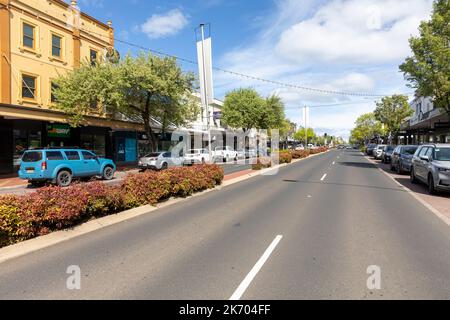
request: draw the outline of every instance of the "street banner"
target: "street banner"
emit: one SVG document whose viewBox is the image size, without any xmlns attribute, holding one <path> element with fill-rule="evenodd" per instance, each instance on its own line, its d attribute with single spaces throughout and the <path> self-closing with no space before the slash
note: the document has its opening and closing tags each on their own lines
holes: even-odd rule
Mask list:
<svg viewBox="0 0 450 320">
<path fill-rule="evenodd" d="M 199 67 L 199 77 L 200 83 L 201 101 L 203 106 L 209 105 L 213 103 L 214 92 L 213 91 L 212 65 L 212 46 L 211 39 L 210 37 L 206 39 L 205 38 L 203 46 L 201 40 L 197 42 L 198 65 Z M 205 102 L 205 95 L 207 100 Z M 205 87 L 206 89 L 206 95 L 205 94 Z M 202 51 L 204 46 L 204 52 Z M 205 81 L 205 77 L 206 79 L 206 84 Z"/>
</svg>

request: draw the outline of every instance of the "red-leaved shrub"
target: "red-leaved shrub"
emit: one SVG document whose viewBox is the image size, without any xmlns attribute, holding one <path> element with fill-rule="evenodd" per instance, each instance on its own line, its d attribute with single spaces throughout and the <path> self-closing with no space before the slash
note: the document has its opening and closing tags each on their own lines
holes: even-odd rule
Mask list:
<svg viewBox="0 0 450 320">
<path fill-rule="evenodd" d="M 0 247 L 1 247 L 55 231 L 67 228 L 92 218 L 117 213 L 123 210 L 149 204 L 154 204 L 171 196 L 187 196 L 199 191 L 214 187 L 222 182 L 224 175 L 223 169 L 216 165 L 202 165 L 185 168 L 173 168 L 159 172 L 151 171 L 127 176 L 121 185 L 113 186 L 108 186 L 100 182 L 93 182 L 86 184 L 75 184 L 67 188 L 63 188 L 52 186 L 40 189 L 33 193 L 21 196 L 0 196 Z"/>
</svg>

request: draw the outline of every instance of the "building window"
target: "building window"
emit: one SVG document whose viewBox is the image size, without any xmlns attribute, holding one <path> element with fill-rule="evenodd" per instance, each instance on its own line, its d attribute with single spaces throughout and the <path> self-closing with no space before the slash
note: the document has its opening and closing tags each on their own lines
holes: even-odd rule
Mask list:
<svg viewBox="0 0 450 320">
<path fill-rule="evenodd" d="M 90 52 L 90 59 L 91 65 L 95 65 L 98 61 L 98 52 L 95 50 L 91 49 Z"/>
<path fill-rule="evenodd" d="M 37 78 L 33 76 L 27 75 L 22 75 L 22 98 L 36 100 L 36 86 Z"/>
<path fill-rule="evenodd" d="M 16 129 L 13 131 L 14 147 L 14 167 L 17 168 L 20 166 L 22 156 L 26 150 L 30 150 L 38 148 L 41 146 L 41 131 L 21 129 Z"/>
<path fill-rule="evenodd" d="M 54 96 L 54 91 L 60 87 L 56 84 L 57 83 L 51 82 L 51 103 L 57 103 L 57 99 L 55 95 Z"/>
<path fill-rule="evenodd" d="M 59 35 L 52 34 L 52 56 L 54 57 L 61 58 L 62 56 L 62 37 L 58 36 Z"/>
<path fill-rule="evenodd" d="M 29 24 L 25 23 L 23 23 L 23 46 L 34 50 L 35 48 L 35 27 Z"/>
<path fill-rule="evenodd" d="M 80 138 L 81 142 L 81 147 L 84 149 L 92 151 L 98 156 L 104 157 L 106 154 L 106 141 L 105 134 L 97 133 L 99 134 L 83 133 L 82 133 Z"/>
</svg>

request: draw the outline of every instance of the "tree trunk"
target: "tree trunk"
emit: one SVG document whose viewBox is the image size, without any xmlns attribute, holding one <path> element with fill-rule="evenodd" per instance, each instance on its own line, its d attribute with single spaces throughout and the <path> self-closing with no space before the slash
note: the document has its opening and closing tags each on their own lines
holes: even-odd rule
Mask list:
<svg viewBox="0 0 450 320">
<path fill-rule="evenodd" d="M 157 148 L 156 147 L 156 138 L 150 123 L 150 109 L 149 111 L 150 105 L 150 93 L 148 93 L 144 112 L 142 114 L 142 118 L 143 116 L 145 130 L 148 136 L 149 142 L 150 147 L 152 152 L 155 152 Z"/>
</svg>

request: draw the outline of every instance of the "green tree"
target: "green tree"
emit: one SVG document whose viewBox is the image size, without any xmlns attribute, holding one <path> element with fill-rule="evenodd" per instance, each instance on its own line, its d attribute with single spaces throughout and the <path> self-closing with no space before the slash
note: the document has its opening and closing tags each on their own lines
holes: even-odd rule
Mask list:
<svg viewBox="0 0 450 320">
<path fill-rule="evenodd" d="M 234 128 L 241 128 L 245 131 L 253 128 L 258 129 L 282 129 L 285 124 L 284 104 L 281 98 L 275 95 L 269 97 L 265 99 L 260 96 L 254 89 L 248 88 L 241 88 L 230 92 L 226 95 L 222 112 L 222 119 L 224 123 Z"/>
<path fill-rule="evenodd" d="M 314 139 L 316 135 L 313 129 L 312 128 L 308 128 L 305 134 L 305 128 L 301 127 L 294 135 L 294 139 L 304 144 L 306 143 L 305 139 L 305 135 L 307 136 L 308 142 L 313 142 L 312 140 Z"/>
<path fill-rule="evenodd" d="M 259 129 L 259 120 L 261 117 L 265 103 L 264 99 L 253 89 L 240 88 L 232 91 L 227 94 L 224 101 L 224 105 L 222 111 L 222 121 L 227 125 L 233 128 L 241 128 L 245 131 L 254 128 Z"/>
<path fill-rule="evenodd" d="M 386 131 L 390 137 L 395 136 L 400 130 L 401 124 L 409 117 L 413 114 L 413 110 L 408 103 L 408 97 L 403 95 L 392 95 L 394 96 L 383 97 L 381 101 L 376 104 L 377 106 L 374 112 L 375 118 L 383 124 L 385 125 Z"/>
<path fill-rule="evenodd" d="M 285 109 L 284 103 L 280 97 L 276 95 L 271 95 L 265 99 L 264 111 L 261 115 L 259 126 L 260 128 L 271 129 L 277 129 L 282 130 L 286 123 L 285 114 L 284 107 Z"/>
<path fill-rule="evenodd" d="M 413 54 L 411 57 L 406 58 L 405 62 L 400 66 L 400 70 L 404 73 L 405 79 L 410 82 L 409 86 L 416 89 L 419 96 L 431 96 L 435 105 L 450 114 L 450 49 L 449 45 L 450 41 L 450 0 L 436 0 L 434 3 L 432 16 L 430 21 L 423 21 L 419 28 L 420 36 L 410 38 L 410 44 Z"/>
<path fill-rule="evenodd" d="M 363 143 L 370 139 L 371 139 L 377 136 L 382 136 L 386 133 L 380 121 L 377 120 L 374 113 L 367 113 L 362 115 L 357 119 L 355 123 L 355 127 L 351 133 L 351 140 L 356 142 Z M 337 143 L 336 140 L 335 138 L 335 143 Z"/>
<path fill-rule="evenodd" d="M 104 61 L 93 66 L 89 65 L 84 65 L 80 68 L 57 79 L 57 88 L 54 93 L 58 102 L 56 107 L 69 115 L 70 122 L 75 126 L 79 125 L 83 120 L 85 116 L 92 114 L 92 106 L 97 104 L 102 110 L 96 110 L 113 119 L 118 112 L 130 118 L 138 117 L 142 119 L 152 149 L 156 150 L 157 140 L 152 127 L 152 119 L 158 119 L 162 124 L 164 132 L 170 125 L 183 126 L 196 118 L 199 108 L 192 95 L 194 76 L 190 73 L 184 73 L 177 64 L 175 59 L 169 58 L 163 58 L 150 54 L 140 53 L 135 59 L 129 55 L 117 62 Z"/>
</svg>

